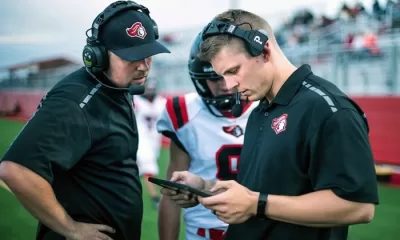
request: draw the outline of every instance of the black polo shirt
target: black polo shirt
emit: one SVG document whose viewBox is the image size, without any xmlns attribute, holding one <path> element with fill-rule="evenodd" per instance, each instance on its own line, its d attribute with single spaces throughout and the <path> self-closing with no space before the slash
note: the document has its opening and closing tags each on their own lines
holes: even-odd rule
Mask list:
<svg viewBox="0 0 400 240">
<path fill-rule="evenodd" d="M 116 229 L 113 240 L 125 240 L 140 239 L 142 215 L 142 189 L 138 174 L 138 168 L 136 164 L 136 155 L 138 144 L 138 136 L 135 118 L 132 107 L 132 98 L 128 93 L 103 87 L 82 68 L 71 74 L 57 84 L 43 99 L 38 110 L 25 126 L 2 159 L 13 161 L 26 167 L 41 176 L 51 184 L 58 200 L 72 218 L 77 221 L 102 224 L 106 224 Z M 63 239 L 45 226 L 40 223 L 37 239 Z"/>
<path fill-rule="evenodd" d="M 251 190 L 258 192 L 277 195 L 297 196 L 320 190 L 331 189 L 337 196 L 350 201 L 378 204 L 377 185 L 373 158 L 368 136 L 368 125 L 364 114 L 359 107 L 333 84 L 313 74 L 308 65 L 303 65 L 295 71 L 285 83 L 271 104 L 263 102 L 253 111 L 248 120 L 237 181 Z M 246 223 L 229 226 L 226 240 L 241 239 L 266 239 L 270 240 L 303 239 L 312 240 L 347 239 L 347 227 L 333 228 L 313 228 L 271 220 L 261 220 L 251 217 Z"/>
</svg>

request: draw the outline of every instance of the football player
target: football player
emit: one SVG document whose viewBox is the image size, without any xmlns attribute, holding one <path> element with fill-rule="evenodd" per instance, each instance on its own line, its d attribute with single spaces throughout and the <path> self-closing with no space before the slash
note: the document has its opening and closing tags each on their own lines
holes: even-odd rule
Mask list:
<svg viewBox="0 0 400 240">
<path fill-rule="evenodd" d="M 148 178 L 152 176 L 157 176 L 159 171 L 158 160 L 161 147 L 161 134 L 158 133 L 156 127 L 156 123 L 162 112 L 165 107 L 166 99 L 158 94 L 155 81 L 149 78 L 146 83 L 146 89 L 144 95 L 134 95 L 134 107 L 139 135 L 140 139 L 138 147 L 137 158 L 137 162 L 140 174 L 145 180 L 145 184 L 153 203 L 153 207 L 157 208 L 160 200 L 159 193 L 154 184 L 148 182 Z"/>
<path fill-rule="evenodd" d="M 160 133 L 171 139 L 170 148 L 170 159 L 166 179 L 170 179 L 173 172 L 186 170 L 209 180 L 235 180 L 237 173 L 244 132 L 250 112 L 257 106 L 258 102 L 242 102 L 242 107 L 239 113 L 240 117 L 234 117 L 231 110 L 235 100 L 234 93 L 227 90 L 224 79 L 215 73 L 210 63 L 200 61 L 197 56 L 201 42 L 201 32 L 196 38 L 192 45 L 188 63 L 189 73 L 197 92 L 189 93 L 185 95 L 167 99 L 166 107 L 157 123 L 157 128 Z M 212 212 L 201 205 L 184 209 L 184 219 L 186 226 L 186 240 L 221 239 L 227 225 L 218 219 Z M 161 240 L 177 240 L 179 235 L 181 208 L 168 198 L 162 198 L 159 209 L 159 235 Z"/>
</svg>

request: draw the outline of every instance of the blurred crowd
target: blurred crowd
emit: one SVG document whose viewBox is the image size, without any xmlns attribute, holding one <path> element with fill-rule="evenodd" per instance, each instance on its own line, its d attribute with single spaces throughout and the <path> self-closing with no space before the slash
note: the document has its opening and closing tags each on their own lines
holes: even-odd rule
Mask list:
<svg viewBox="0 0 400 240">
<path fill-rule="evenodd" d="M 326 45 L 333 44 L 340 44 L 346 49 L 350 49 L 356 52 L 369 55 L 381 55 L 377 42 L 380 36 L 394 29 L 400 29 L 398 15 L 400 8 L 400 4 L 398 0 L 388 0 L 385 6 L 375 0 L 369 11 L 366 10 L 366 7 L 361 1 L 351 6 L 344 2 L 335 17 L 328 17 L 325 15 L 315 15 L 308 9 L 302 10 L 297 12 L 289 19 L 276 31 L 277 39 L 282 46 L 290 48 L 306 44 L 314 40 L 318 40 L 318 44 L 322 44 Z"/>
<path fill-rule="evenodd" d="M 314 13 L 308 8 L 295 12 L 275 30 L 276 38 L 285 53 L 292 62 L 298 66 L 305 63 L 317 64 L 334 62 L 339 65 L 332 65 L 335 69 L 340 65 L 346 65 L 353 62 L 357 63 L 364 62 L 359 60 L 378 60 L 381 65 L 396 66 L 399 54 L 392 49 L 400 40 L 400 0 L 386 0 L 384 5 L 381 1 L 375 0 L 371 6 L 366 6 L 360 1 L 352 5 L 343 3 L 335 15 L 319 15 Z M 48 89 L 71 71 L 81 66 L 81 63 L 61 57 L 23 63 L 8 67 L 4 71 L 3 78 L 0 74 L 0 88 L 19 87 L 26 87 L 38 89 Z M 187 38 L 191 40 L 185 43 L 177 41 L 175 45 L 171 33 L 163 37 L 164 43 L 169 44 L 175 53 L 173 61 L 159 61 L 161 72 L 165 72 L 164 77 L 174 83 L 165 84 L 164 88 L 186 89 L 192 86 L 184 85 L 191 81 L 185 81 L 188 76 L 185 71 L 187 54 L 182 46 L 190 43 L 193 37 Z M 387 33 L 397 32 L 394 40 L 386 41 L 393 36 Z M 165 64 L 166 62 L 172 65 Z"/>
</svg>

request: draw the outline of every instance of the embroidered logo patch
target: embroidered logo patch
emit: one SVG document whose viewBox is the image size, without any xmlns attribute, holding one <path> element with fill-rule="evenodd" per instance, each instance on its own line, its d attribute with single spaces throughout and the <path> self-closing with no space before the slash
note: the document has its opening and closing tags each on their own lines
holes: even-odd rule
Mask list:
<svg viewBox="0 0 400 240">
<path fill-rule="evenodd" d="M 131 37 L 137 37 L 143 39 L 145 38 L 147 34 L 146 30 L 143 26 L 141 22 L 135 22 L 131 27 L 126 29 L 126 33 Z"/>
<path fill-rule="evenodd" d="M 223 129 L 224 132 L 232 135 L 238 138 L 239 137 L 243 135 L 243 131 L 241 127 L 238 125 L 234 125 L 232 126 L 224 126 Z"/>
<path fill-rule="evenodd" d="M 277 118 L 274 118 L 272 122 L 271 127 L 275 132 L 277 134 L 278 134 L 286 130 L 288 114 L 284 114 Z"/>
</svg>

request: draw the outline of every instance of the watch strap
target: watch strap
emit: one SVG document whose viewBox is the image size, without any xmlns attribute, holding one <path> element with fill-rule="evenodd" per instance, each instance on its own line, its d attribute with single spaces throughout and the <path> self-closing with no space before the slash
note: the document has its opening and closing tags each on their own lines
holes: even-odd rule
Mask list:
<svg viewBox="0 0 400 240">
<path fill-rule="evenodd" d="M 266 194 L 260 193 L 259 195 L 257 209 L 257 213 L 256 215 L 258 218 L 265 219 L 267 218 L 265 214 L 267 206 L 267 200 L 268 194 Z"/>
</svg>

